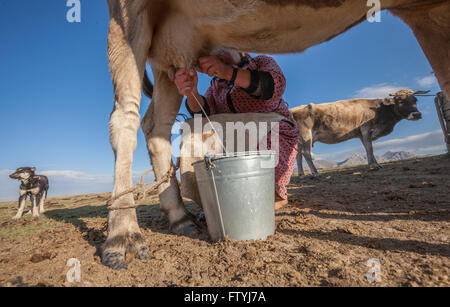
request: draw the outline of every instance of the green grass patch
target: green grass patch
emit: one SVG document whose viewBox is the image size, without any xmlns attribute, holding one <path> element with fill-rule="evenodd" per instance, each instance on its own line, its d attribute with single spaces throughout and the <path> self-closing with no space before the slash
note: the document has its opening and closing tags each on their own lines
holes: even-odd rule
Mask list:
<svg viewBox="0 0 450 307">
<path fill-rule="evenodd" d="M 28 199 L 26 203 L 23 217 L 18 220 L 11 219 L 17 212 L 18 206 L 17 202 L 8 202 L 0 203 L 0 239 L 16 240 L 17 239 L 32 236 L 38 233 L 70 223 L 76 226 L 80 226 L 85 225 L 87 220 L 95 218 L 106 218 L 108 213 L 106 208 L 104 199 L 98 197 L 103 194 L 98 194 L 94 195 L 85 195 L 62 197 L 50 199 L 46 200 L 46 212 L 38 218 L 34 218 L 30 215 L 24 215 L 31 209 L 31 204 Z"/>
<path fill-rule="evenodd" d="M 46 230 L 51 229 L 62 224 L 54 220 L 42 216 L 38 219 L 31 216 L 26 216 L 21 219 L 22 220 L 14 221 L 10 218 L 9 221 L 4 221 L 4 219 L 1 220 L 2 225 L 0 228 L 0 239 L 14 240 L 18 238 L 23 238 L 28 237 Z"/>
</svg>

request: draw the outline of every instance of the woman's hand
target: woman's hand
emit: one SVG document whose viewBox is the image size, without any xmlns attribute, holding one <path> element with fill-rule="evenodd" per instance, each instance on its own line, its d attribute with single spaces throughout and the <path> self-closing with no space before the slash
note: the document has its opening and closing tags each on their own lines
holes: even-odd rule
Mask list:
<svg viewBox="0 0 450 307">
<path fill-rule="evenodd" d="M 197 73 L 194 69 L 188 70 L 185 68 L 181 68 L 176 72 L 174 82 L 180 94 L 184 96 L 189 96 L 193 95 L 198 94 L 197 86 L 198 82 L 198 78 Z"/>
<path fill-rule="evenodd" d="M 233 71 L 233 67 L 224 63 L 216 56 L 205 56 L 198 59 L 199 67 L 198 71 L 206 74 L 211 77 L 217 77 L 221 79 L 228 80 L 232 79 Z"/>
</svg>

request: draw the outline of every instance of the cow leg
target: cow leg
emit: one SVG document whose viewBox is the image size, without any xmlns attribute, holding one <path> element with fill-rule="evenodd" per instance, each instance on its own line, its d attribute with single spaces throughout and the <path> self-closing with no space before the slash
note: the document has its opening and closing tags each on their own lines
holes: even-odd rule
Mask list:
<svg viewBox="0 0 450 307">
<path fill-rule="evenodd" d="M 438 80 L 441 88 L 446 95 L 450 97 L 450 34 L 450 3 L 447 1 L 437 5 L 426 8 L 416 7 L 391 10 L 393 14 L 401 18 L 405 23 L 409 25 L 429 61 Z"/>
<path fill-rule="evenodd" d="M 312 151 L 312 135 L 310 130 L 306 138 L 303 137 L 300 143 L 302 143 L 300 145 L 302 149 L 302 155 L 304 156 L 307 163 L 314 177 L 320 177 L 320 175 L 317 170 L 313 162 L 311 153 Z"/>
<path fill-rule="evenodd" d="M 298 148 L 297 160 L 298 176 L 300 176 L 301 178 L 305 177 L 305 175 L 302 162 L 303 158 L 301 143 L 299 141 Z"/>
<path fill-rule="evenodd" d="M 316 168 L 312 160 L 312 155 L 311 155 L 313 143 L 312 126 L 312 122 L 310 122 L 310 118 L 296 123 L 298 124 L 300 135 L 298 141 L 298 147 L 299 147 L 298 151 L 297 162 L 299 160 L 299 155 L 301 155 L 304 156 L 307 163 L 314 177 L 321 177 Z M 299 170 L 300 173 L 300 166 L 298 166 Z M 303 172 L 303 167 L 301 164 L 301 166 Z M 302 157 L 300 156 L 300 161 Z"/>
<path fill-rule="evenodd" d="M 20 219 L 22 216 L 24 209 L 26 201 L 26 194 L 22 194 L 24 195 L 20 195 L 18 202 L 19 202 L 19 207 L 18 211 L 14 217 L 12 218 L 15 219 Z"/>
<path fill-rule="evenodd" d="M 305 149 L 303 153 L 303 154 L 308 165 L 314 177 L 321 177 L 321 176 L 317 170 L 314 164 L 312 159 L 311 150 L 309 149 Z"/>
<path fill-rule="evenodd" d="M 366 151 L 368 163 L 370 169 L 379 169 L 383 167 L 377 162 L 373 153 L 373 149 L 371 137 L 369 130 L 370 129 L 364 129 L 365 128 L 361 129 L 362 134 L 361 139 L 361 140 Z"/>
<path fill-rule="evenodd" d="M 110 140 L 115 157 L 114 186 L 113 184 L 112 198 L 132 186 L 132 161 L 137 142 L 137 134 L 140 120 L 139 111 L 141 96 L 142 83 L 151 37 L 147 15 L 139 6 L 142 5 L 142 1 L 109 1 L 111 18 L 109 26 L 108 43 L 108 55 L 110 70 L 114 88 L 114 107 L 110 119 Z M 108 212 L 108 236 L 103 246 L 102 257 L 102 263 L 114 269 L 126 269 L 125 253 L 131 252 L 139 259 L 148 259 L 150 255 L 144 239 L 138 225 L 133 194 L 129 193 L 115 200 L 112 205 L 115 209 Z"/>
<path fill-rule="evenodd" d="M 302 162 L 303 158 L 303 154 L 302 154 L 301 150 L 299 150 L 297 156 L 297 164 L 298 172 L 298 176 L 303 177 L 305 177 L 305 174 Z"/>
<path fill-rule="evenodd" d="M 152 102 L 143 119 L 141 125 L 146 138 L 148 150 L 151 161 L 155 174 L 156 179 L 158 180 L 168 173 L 172 162 L 171 139 L 171 130 L 181 104 L 182 97 L 179 95 L 174 83 L 170 80 L 166 72 L 159 71 L 153 68 L 154 78 L 155 83 Z M 170 181 L 159 186 L 158 190 L 160 201 L 160 208 L 163 215 L 167 216 L 169 220 L 170 230 L 179 234 L 190 234 L 195 227 L 194 218 L 186 209 L 183 203 L 180 193 L 177 178 L 173 177 Z"/>
</svg>

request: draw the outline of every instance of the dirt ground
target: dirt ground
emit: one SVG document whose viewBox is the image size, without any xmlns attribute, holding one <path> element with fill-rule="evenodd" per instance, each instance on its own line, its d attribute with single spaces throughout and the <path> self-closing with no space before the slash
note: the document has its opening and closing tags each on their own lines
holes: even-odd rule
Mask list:
<svg viewBox="0 0 450 307">
<path fill-rule="evenodd" d="M 449 244 L 450 226 L 450 156 L 442 155 L 388 163 L 380 171 L 368 171 L 365 166 L 322 171 L 324 178 L 318 179 L 293 177 L 289 188 L 290 204 L 276 213 L 276 233 L 266 241 L 240 242 L 236 241 L 210 242 L 205 232 L 190 238 L 168 233 L 168 221 L 160 215 L 157 196 L 151 196 L 145 205 L 138 207 L 139 221 L 153 257 L 141 262 L 130 257 L 127 271 L 114 271 L 100 264 L 99 250 L 106 234 L 106 211 L 105 204 L 108 194 L 85 195 L 48 199 L 47 204 L 48 212 L 38 220 L 28 216 L 18 221 L 11 220 L 17 209 L 16 202 L 0 203 L 0 286 L 370 286 L 450 286 L 450 248 Z M 68 258 L 78 258 L 81 264 L 81 283 L 70 283 L 65 279 L 70 267 L 66 266 Z M 370 283 L 366 276 L 370 268 L 366 261 L 374 258 L 379 260 L 380 266 L 379 282 Z M 199 211 L 194 204 L 188 203 L 188 209 L 198 215 Z"/>
</svg>

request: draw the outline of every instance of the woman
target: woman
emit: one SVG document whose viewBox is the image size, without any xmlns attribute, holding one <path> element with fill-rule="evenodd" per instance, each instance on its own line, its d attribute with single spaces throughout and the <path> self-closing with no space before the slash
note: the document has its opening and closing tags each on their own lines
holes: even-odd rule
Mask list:
<svg viewBox="0 0 450 307">
<path fill-rule="evenodd" d="M 280 68 L 272 57 L 263 55 L 252 58 L 248 55 L 234 51 L 230 51 L 218 56 L 207 56 L 199 59 L 197 70 L 213 78 L 211 85 L 203 96 L 198 93 L 197 87 L 198 79 L 196 70 L 181 69 L 176 72 L 174 81 L 181 95 L 187 96 L 186 106 L 191 115 L 202 112 L 202 108 L 208 116 L 221 113 L 245 113 L 249 112 L 260 113 L 276 112 L 286 118 L 280 122 L 279 133 L 279 162 L 275 169 L 275 210 L 287 204 L 287 191 L 286 186 L 289 182 L 294 168 L 297 149 L 298 128 L 290 119 L 290 114 L 286 103 L 282 98 L 286 85 L 286 80 Z M 270 135 L 267 145 L 270 149 Z"/>
</svg>

